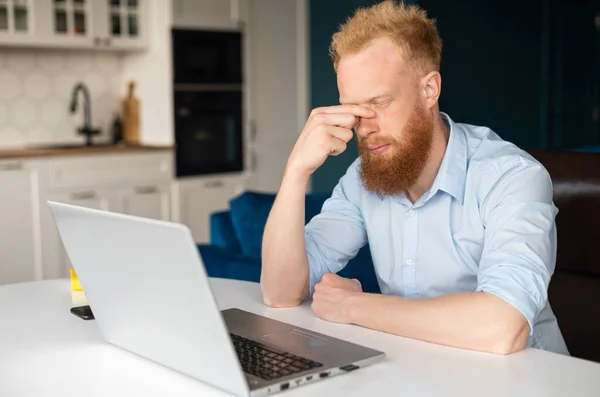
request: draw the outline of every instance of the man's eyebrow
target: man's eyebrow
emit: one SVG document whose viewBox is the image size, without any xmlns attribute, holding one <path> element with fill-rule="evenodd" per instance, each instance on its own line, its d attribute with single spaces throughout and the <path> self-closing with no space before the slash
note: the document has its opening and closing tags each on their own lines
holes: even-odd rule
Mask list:
<svg viewBox="0 0 600 397">
<path fill-rule="evenodd" d="M 378 100 L 383 99 L 389 99 L 393 96 L 392 95 L 388 93 L 384 93 L 386 94 L 377 95 L 367 99 L 367 100 L 362 103 L 372 103 Z M 361 104 L 355 102 L 347 101 L 343 98 L 340 98 L 340 104 L 349 104 L 356 105 Z"/>
</svg>

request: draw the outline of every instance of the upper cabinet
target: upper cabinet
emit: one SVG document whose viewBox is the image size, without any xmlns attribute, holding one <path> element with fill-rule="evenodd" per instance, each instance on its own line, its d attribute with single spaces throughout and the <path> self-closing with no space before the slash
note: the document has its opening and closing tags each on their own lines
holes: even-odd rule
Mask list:
<svg viewBox="0 0 600 397">
<path fill-rule="evenodd" d="M 0 46 L 10 46 L 107 50 L 139 50 L 147 47 L 148 37 L 148 0 L 0 0 Z"/>
<path fill-rule="evenodd" d="M 247 4 L 247 0 L 173 0 L 172 4 L 173 6 L 173 26 L 181 28 L 205 28 L 216 29 L 239 30 L 241 25 Z"/>
<path fill-rule="evenodd" d="M 32 0 L 0 0 L 0 40 L 11 37 L 26 37 L 31 34 L 33 29 L 32 16 L 32 9 L 33 7 Z"/>
<path fill-rule="evenodd" d="M 95 12 L 94 17 L 94 43 L 96 44 L 119 49 L 127 49 L 144 48 L 147 44 L 147 13 L 146 8 L 149 0 L 92 0 Z"/>
<path fill-rule="evenodd" d="M 37 11 L 36 18 L 37 26 L 39 30 L 39 35 L 43 34 L 46 42 L 74 46 L 87 46 L 92 43 L 91 17 L 93 10 L 90 0 L 36 0 L 40 7 Z"/>
</svg>

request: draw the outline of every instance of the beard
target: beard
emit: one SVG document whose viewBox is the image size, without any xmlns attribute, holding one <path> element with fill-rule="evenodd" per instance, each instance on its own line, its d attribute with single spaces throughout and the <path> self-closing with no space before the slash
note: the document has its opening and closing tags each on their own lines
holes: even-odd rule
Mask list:
<svg viewBox="0 0 600 397">
<path fill-rule="evenodd" d="M 392 138 L 358 139 L 358 149 L 362 160 L 360 168 L 360 176 L 363 184 L 367 190 L 373 193 L 385 196 L 393 196 L 404 192 L 416 183 L 424 168 L 430 155 L 433 141 L 434 124 L 432 119 L 428 117 L 422 105 L 418 100 L 403 129 L 402 141 Z M 386 152 L 379 154 L 371 154 L 366 145 L 378 145 L 380 144 L 390 144 L 390 148 Z"/>
</svg>

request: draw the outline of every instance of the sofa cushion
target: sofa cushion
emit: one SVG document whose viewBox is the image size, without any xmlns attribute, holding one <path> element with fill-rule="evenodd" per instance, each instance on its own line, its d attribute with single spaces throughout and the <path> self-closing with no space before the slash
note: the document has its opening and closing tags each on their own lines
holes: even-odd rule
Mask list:
<svg viewBox="0 0 600 397">
<path fill-rule="evenodd" d="M 260 261 L 249 258 L 239 254 L 232 253 L 226 249 L 212 245 L 198 244 L 198 249 L 202 259 L 208 277 L 232 279 L 255 282 L 260 282 L 261 265 Z"/>
<path fill-rule="evenodd" d="M 315 216 L 321 212 L 324 202 L 332 195 L 329 193 L 321 193 L 315 192 L 317 193 L 311 193 L 305 196 L 305 225 Z"/>
<path fill-rule="evenodd" d="M 239 241 L 236 235 L 231 219 L 231 213 L 228 211 L 222 211 L 211 214 L 210 219 L 210 242 L 214 245 L 226 249 L 231 253 L 241 254 L 242 253 Z"/>
<path fill-rule="evenodd" d="M 249 257 L 259 260 L 261 257 L 261 249 L 263 232 L 269 214 L 275 198 L 274 194 L 251 192 L 246 192 L 241 195 L 231 200 L 230 205 L 231 218 L 233 226 L 243 254 Z"/>
<path fill-rule="evenodd" d="M 556 264 L 556 271 L 564 271 L 592 275 L 600 278 L 600 269 L 596 244 L 600 239 L 600 229 L 597 225 L 600 221 L 597 209 L 600 198 L 600 153 L 584 153 L 541 151 L 530 150 L 530 154 L 543 164 L 551 176 L 553 184 L 553 200 L 559 212 L 556 218 L 556 223 L 558 240 Z"/>
<path fill-rule="evenodd" d="M 567 347 L 572 356 L 600 362 L 600 325 L 597 320 L 600 316 L 600 277 L 587 274 L 580 274 L 558 270 L 553 274 L 549 287 L 549 302 L 556 317 Z"/>
<path fill-rule="evenodd" d="M 275 194 L 248 191 L 230 201 L 230 210 L 232 223 L 243 254 L 256 259 L 260 259 L 263 234 L 265 225 L 275 198 Z M 321 193 L 312 193 L 305 196 L 305 224 L 316 215 L 320 212 L 324 202 L 331 194 Z"/>
</svg>

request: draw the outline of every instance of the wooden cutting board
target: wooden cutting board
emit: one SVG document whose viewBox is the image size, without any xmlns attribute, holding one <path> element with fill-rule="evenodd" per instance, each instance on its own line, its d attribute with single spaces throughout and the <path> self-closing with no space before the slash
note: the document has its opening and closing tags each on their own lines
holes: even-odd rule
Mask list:
<svg viewBox="0 0 600 397">
<path fill-rule="evenodd" d="M 138 98 L 136 98 L 134 93 L 136 84 L 133 81 L 129 83 L 128 95 L 122 100 L 121 108 L 122 106 L 122 116 L 123 140 L 128 144 L 140 144 L 139 114 L 140 108 L 140 102 Z"/>
</svg>

